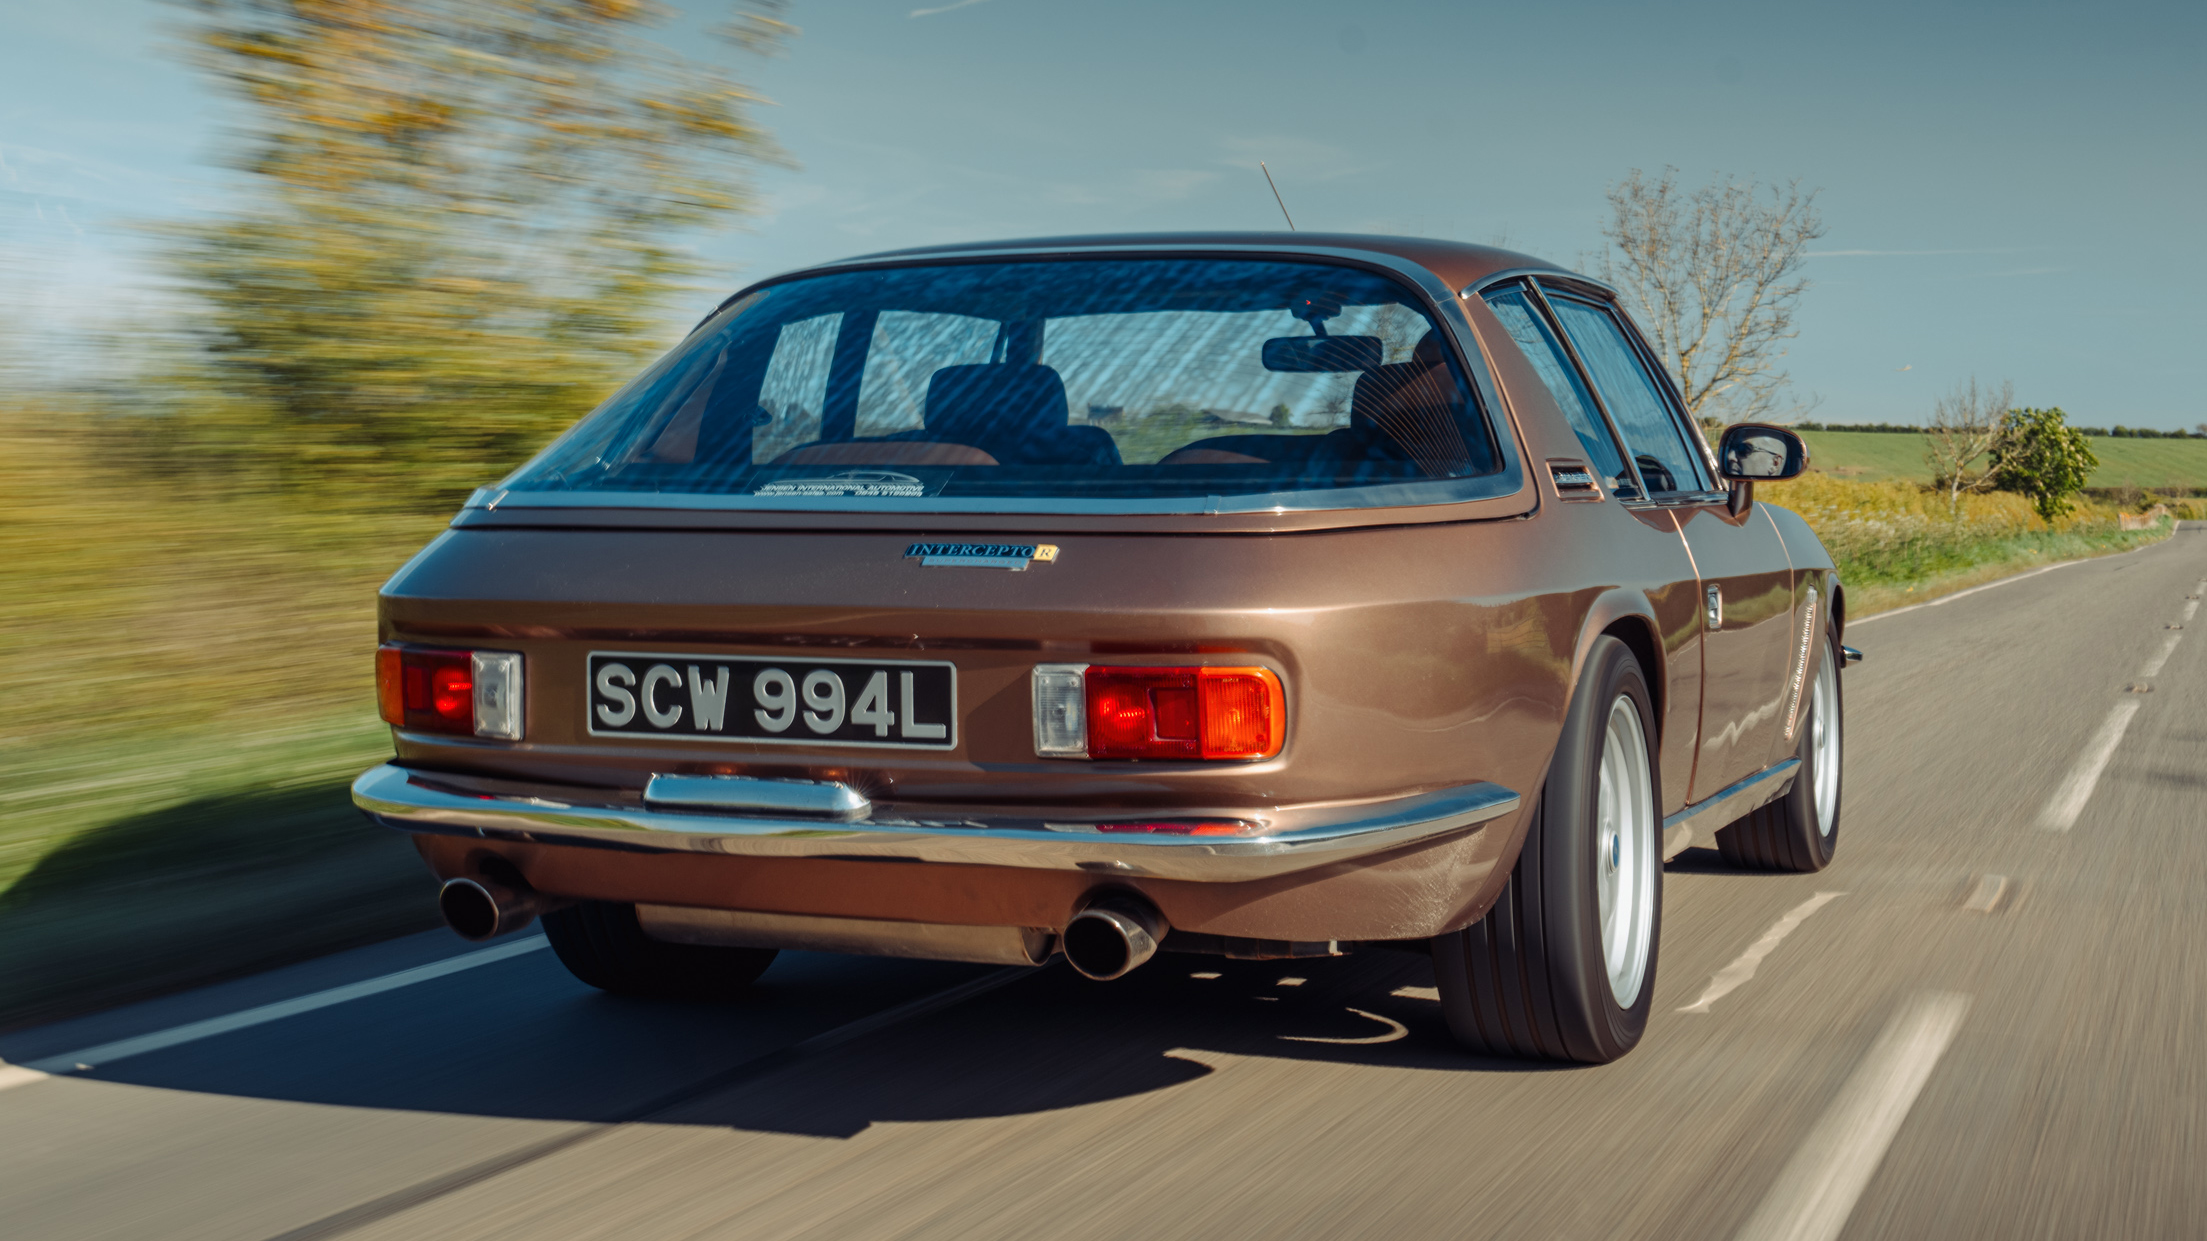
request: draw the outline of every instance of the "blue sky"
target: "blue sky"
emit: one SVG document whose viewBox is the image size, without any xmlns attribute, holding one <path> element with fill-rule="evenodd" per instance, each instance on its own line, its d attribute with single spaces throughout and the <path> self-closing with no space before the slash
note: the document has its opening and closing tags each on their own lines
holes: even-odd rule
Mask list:
<svg viewBox="0 0 2207 1241">
<path fill-rule="evenodd" d="M 2207 4 L 1913 5 L 1337 3 L 795 0 L 789 15 L 805 32 L 779 61 L 735 63 L 777 105 L 762 115 L 800 166 L 763 175 L 764 213 L 703 245 L 738 280 L 841 255 L 927 242 L 1067 232 L 1279 226 L 1256 160 L 1268 160 L 1301 226 L 1496 241 L 1569 264 L 1599 246 L 1605 187 L 1635 167 L 1788 179 L 1819 187 L 1826 221 L 1790 362 L 1798 395 L 1822 398 L 1819 419 L 1918 421 L 1957 379 L 2014 380 L 2021 402 L 2063 405 L 2077 422 L 2177 427 L 2207 421 L 2197 370 L 2207 282 Z M 75 333 L 113 304 L 141 314 L 151 257 L 136 224 L 220 207 L 230 184 L 218 168 L 223 106 L 162 48 L 178 11 L 155 0 L 12 4 L 0 24 L 0 320 L 21 340 Z M 686 18 L 667 37 L 689 51 L 712 52 Z"/>
</svg>

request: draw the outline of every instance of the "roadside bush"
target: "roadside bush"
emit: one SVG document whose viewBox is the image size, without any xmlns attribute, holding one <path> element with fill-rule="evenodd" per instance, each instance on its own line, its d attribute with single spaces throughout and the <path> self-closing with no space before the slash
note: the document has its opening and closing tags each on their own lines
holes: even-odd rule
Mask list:
<svg viewBox="0 0 2207 1241">
<path fill-rule="evenodd" d="M 2040 516 L 2050 522 L 2075 508 L 2073 497 L 2082 490 L 2099 463 L 2083 431 L 2067 426 L 2064 412 L 2057 407 L 2046 409 L 2027 408 L 2010 410 L 2003 421 L 1997 447 L 1993 450 L 1993 478 L 1996 488 L 2028 496 Z"/>
</svg>

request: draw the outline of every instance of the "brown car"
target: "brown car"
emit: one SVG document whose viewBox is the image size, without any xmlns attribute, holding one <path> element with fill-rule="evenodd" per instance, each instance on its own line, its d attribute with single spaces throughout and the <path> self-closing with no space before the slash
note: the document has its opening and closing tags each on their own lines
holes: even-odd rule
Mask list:
<svg viewBox="0 0 2207 1241">
<path fill-rule="evenodd" d="M 678 347 L 500 485 L 483 490 L 380 594 L 379 692 L 397 755 L 356 782 L 355 801 L 377 821 L 415 834 L 457 932 L 487 938 L 541 917 L 556 953 L 582 981 L 619 993 L 699 997 L 737 994 L 784 948 L 1037 965 L 1058 954 L 1093 979 L 1122 976 L 1159 951 L 1296 959 L 1380 947 L 1430 949 L 1450 1029 L 1480 1051 L 1584 1061 L 1614 1060 L 1640 1039 L 1654 990 L 1663 859 L 1699 837 L 1750 868 L 1815 871 L 1831 859 L 1839 814 L 1843 592 L 1829 556 L 1798 516 L 1754 501 L 1753 483 L 1804 469 L 1801 441 L 1775 426 L 1735 425 L 1712 455 L 1640 336 L 1604 286 L 1518 254 L 1435 241 L 1306 233 L 1088 237 L 943 247 L 876 255 L 777 277 L 731 297 Z"/>
</svg>

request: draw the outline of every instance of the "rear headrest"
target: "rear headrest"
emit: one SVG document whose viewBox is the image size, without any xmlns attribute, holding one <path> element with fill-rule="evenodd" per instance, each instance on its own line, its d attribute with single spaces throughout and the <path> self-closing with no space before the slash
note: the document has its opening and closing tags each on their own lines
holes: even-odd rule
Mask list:
<svg viewBox="0 0 2207 1241">
<path fill-rule="evenodd" d="M 1068 399 L 1062 379 L 1054 368 L 1038 364 L 979 364 L 945 367 L 935 371 L 929 382 L 923 423 L 928 431 L 967 443 L 1020 437 L 1035 431 L 1068 426 Z"/>
<path fill-rule="evenodd" d="M 1358 377 L 1351 398 L 1351 429 L 1381 434 L 1433 476 L 1447 476 L 1461 470 L 1468 451 L 1455 415 L 1455 380 L 1444 365 L 1439 341 L 1430 330 L 1415 348 L 1409 361 L 1382 365 Z"/>
</svg>

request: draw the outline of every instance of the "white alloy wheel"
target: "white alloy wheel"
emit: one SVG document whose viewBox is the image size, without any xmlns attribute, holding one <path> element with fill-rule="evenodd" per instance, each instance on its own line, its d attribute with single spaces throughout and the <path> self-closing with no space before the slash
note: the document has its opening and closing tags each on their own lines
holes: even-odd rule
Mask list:
<svg viewBox="0 0 2207 1241">
<path fill-rule="evenodd" d="M 1628 695 L 1618 695 L 1608 713 L 1599 768 L 1594 828 L 1597 853 L 1597 886 L 1602 950 L 1612 996 L 1622 1008 L 1634 1005 L 1645 979 L 1651 953 L 1656 895 L 1655 809 L 1648 748 L 1637 704 Z"/>
<path fill-rule="evenodd" d="M 1836 710 L 1838 702 L 1835 663 L 1838 655 L 1828 645 L 1814 684 L 1811 704 L 1810 741 L 1814 767 L 1813 807 L 1818 835 L 1829 838 L 1836 824 L 1841 768 L 1842 726 Z"/>
</svg>

